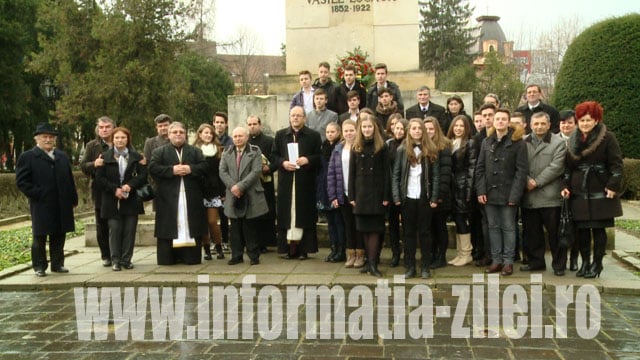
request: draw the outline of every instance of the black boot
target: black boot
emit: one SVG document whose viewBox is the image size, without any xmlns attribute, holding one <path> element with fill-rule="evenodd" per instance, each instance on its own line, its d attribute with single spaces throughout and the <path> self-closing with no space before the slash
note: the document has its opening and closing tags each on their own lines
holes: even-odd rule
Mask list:
<svg viewBox="0 0 640 360">
<path fill-rule="evenodd" d="M 582 260 L 582 264 L 580 270 L 576 273 L 576 277 L 584 277 L 585 273 L 589 270 L 590 266 L 591 250 L 591 236 L 587 229 L 587 236 L 583 238 L 579 238 L 579 250 Z M 583 235 L 585 234 L 580 233 Z"/>
<path fill-rule="evenodd" d="M 335 254 L 333 257 L 331 262 L 334 263 L 347 261 L 346 260 L 345 250 L 344 246 L 338 246 L 337 245 Z"/>
<path fill-rule="evenodd" d="M 212 260 L 212 258 L 210 244 L 204 244 L 202 245 L 205 253 L 204 259 L 207 260 Z"/>
<path fill-rule="evenodd" d="M 327 262 L 335 262 L 334 259 L 334 258 L 336 255 L 336 247 L 332 245 L 330 254 L 326 257 L 324 261 Z"/>
<path fill-rule="evenodd" d="M 584 273 L 584 278 L 592 278 L 599 277 L 603 269 L 602 261 L 605 254 L 606 240 L 606 236 L 599 236 L 594 233 L 594 261 L 590 266 L 588 271 Z"/>
<path fill-rule="evenodd" d="M 587 273 L 591 265 L 589 262 L 585 262 L 584 259 L 580 268 L 576 273 L 576 277 L 584 277 L 585 273 Z"/>
<path fill-rule="evenodd" d="M 216 244 L 215 246 L 215 250 L 217 254 L 217 259 L 223 259 L 225 258 L 222 246 L 221 244 Z"/>
<path fill-rule="evenodd" d="M 445 254 L 440 253 L 436 255 L 430 266 L 431 269 L 435 269 L 445 267 L 447 266 L 446 258 Z M 445 252 L 446 254 L 446 250 L 445 248 Z"/>
<path fill-rule="evenodd" d="M 377 265 L 377 261 L 373 260 L 375 261 L 369 261 L 369 273 L 374 276 L 377 277 L 381 278 L 382 276 L 381 272 L 378 270 Z"/>
<path fill-rule="evenodd" d="M 599 277 L 603 269 L 602 263 L 602 259 L 600 259 L 600 261 L 596 260 L 592 263 L 588 270 L 584 273 L 584 278 L 594 278 Z"/>
<path fill-rule="evenodd" d="M 577 271 L 578 269 L 577 253 L 575 257 L 574 258 L 573 253 L 570 258 L 570 263 L 569 270 L 572 271 Z"/>
<path fill-rule="evenodd" d="M 577 271 L 578 269 L 578 256 L 579 252 L 577 240 L 574 240 L 575 244 L 572 244 L 570 251 L 570 263 L 569 270 L 572 271 Z"/>
<path fill-rule="evenodd" d="M 413 278 L 417 276 L 415 264 L 407 264 L 407 270 L 404 275 L 405 279 Z"/>
</svg>

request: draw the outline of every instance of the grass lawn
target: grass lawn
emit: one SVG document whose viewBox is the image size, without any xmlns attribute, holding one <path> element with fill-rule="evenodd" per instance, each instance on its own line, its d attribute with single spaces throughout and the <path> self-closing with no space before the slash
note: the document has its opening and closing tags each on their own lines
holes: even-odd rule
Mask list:
<svg viewBox="0 0 640 360">
<path fill-rule="evenodd" d="M 31 226 L 17 229 L 0 231 L 0 271 L 18 264 L 29 263 L 31 260 L 31 256 L 30 252 L 32 239 Z M 73 233 L 67 234 L 67 238 L 75 237 L 84 234 L 84 225 L 82 221 L 76 221 L 75 225 L 76 231 Z"/>
</svg>

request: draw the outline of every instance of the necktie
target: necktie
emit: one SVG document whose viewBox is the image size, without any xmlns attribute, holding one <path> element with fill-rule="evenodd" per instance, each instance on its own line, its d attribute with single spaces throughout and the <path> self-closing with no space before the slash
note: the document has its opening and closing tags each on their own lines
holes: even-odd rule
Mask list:
<svg viewBox="0 0 640 360">
<path fill-rule="evenodd" d="M 238 174 L 239 174 L 240 170 L 240 164 L 242 156 L 242 151 L 238 150 L 237 149 L 237 153 L 236 162 Z"/>
</svg>

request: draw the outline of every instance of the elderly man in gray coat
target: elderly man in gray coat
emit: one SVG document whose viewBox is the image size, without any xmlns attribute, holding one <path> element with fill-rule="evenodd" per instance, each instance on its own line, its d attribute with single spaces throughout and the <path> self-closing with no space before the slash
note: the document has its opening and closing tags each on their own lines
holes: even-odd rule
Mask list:
<svg viewBox="0 0 640 360">
<path fill-rule="evenodd" d="M 259 229 L 257 218 L 267 213 L 268 208 L 260 178 L 262 171 L 262 154 L 259 147 L 248 143 L 249 137 L 249 131 L 242 127 L 236 127 L 232 133 L 233 147 L 227 148 L 222 155 L 219 168 L 219 175 L 226 188 L 226 193 L 224 207 L 224 212 L 231 221 L 230 229 L 232 257 L 227 264 L 232 265 L 243 263 L 243 254 L 245 246 L 252 266 L 259 264 L 259 257 L 260 253 L 257 228 Z"/>
<path fill-rule="evenodd" d="M 529 162 L 529 170 L 526 191 L 521 204 L 524 232 L 526 238 L 527 248 L 528 265 L 521 267 L 521 271 L 542 271 L 546 268 L 544 256 L 545 252 L 544 227 L 547 232 L 552 255 L 552 266 L 555 276 L 564 276 L 566 264 L 566 249 L 558 246 L 558 231 L 560 215 L 562 177 L 564 170 L 566 143 L 560 136 L 552 133 L 550 117 L 546 112 L 539 112 L 532 115 L 530 122 L 531 132 L 525 140 Z"/>
</svg>

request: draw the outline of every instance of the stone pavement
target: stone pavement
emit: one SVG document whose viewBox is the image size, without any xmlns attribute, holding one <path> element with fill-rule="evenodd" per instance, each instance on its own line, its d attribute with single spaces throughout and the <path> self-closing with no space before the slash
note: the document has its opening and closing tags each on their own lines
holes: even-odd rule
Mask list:
<svg viewBox="0 0 640 360">
<path fill-rule="evenodd" d="M 371 358 L 560 359 L 640 359 L 640 306 L 636 298 L 640 293 L 640 276 L 634 268 L 607 254 L 600 279 L 582 279 L 569 272 L 563 277 L 557 277 L 549 270 L 542 272 L 540 282 L 532 285 L 530 274 L 516 270 L 513 276 L 499 278 L 500 286 L 492 288 L 480 269 L 473 266 L 438 268 L 430 280 L 412 279 L 390 297 L 391 302 L 425 285 L 433 300 L 434 317 L 423 319 L 407 317 L 417 306 L 385 305 L 375 294 L 372 308 L 366 307 L 364 297 L 353 308 L 350 297 L 360 284 L 374 291 L 377 279 L 337 264 L 324 263 L 325 249 L 307 261 L 285 260 L 272 252 L 264 255 L 259 265 L 244 264 L 229 266 L 225 260 L 204 261 L 201 265 L 156 266 L 154 247 L 137 247 L 134 254 L 135 269 L 114 272 L 100 265 L 98 248 L 85 248 L 82 237 L 68 240 L 66 266 L 71 270 L 69 274 L 49 274 L 44 278 L 36 278 L 27 264 L 0 272 L 0 359 L 103 359 L 367 359 Z M 304 286 L 308 289 L 323 285 L 343 289 L 349 298 L 346 313 L 348 334 L 332 339 L 313 339 L 307 326 L 314 328 L 331 314 L 331 309 L 319 312 L 319 317 L 308 318 L 309 302 L 286 316 L 283 327 L 287 328 L 298 321 L 298 334 L 292 339 L 286 339 L 286 330 L 270 341 L 256 333 L 256 326 L 265 310 L 254 306 L 247 317 L 234 322 L 229 314 L 238 312 L 242 302 L 238 300 L 226 309 L 226 320 L 232 328 L 243 329 L 246 322 L 253 336 L 246 340 L 212 339 L 212 333 L 205 336 L 206 340 L 193 340 L 201 306 L 197 291 L 198 275 L 206 275 L 209 281 L 200 284 L 213 299 L 218 292 L 216 285 L 240 290 L 247 276 L 255 275 L 254 287 L 259 294 L 266 289 L 288 295 L 287 288 Z M 150 299 L 143 313 L 145 328 L 135 341 L 131 332 L 124 340 L 116 340 L 115 336 L 123 327 L 113 323 L 117 314 L 106 312 L 109 320 L 106 340 L 84 340 L 79 340 L 82 313 L 98 300 L 88 301 L 90 288 L 97 288 L 100 295 L 110 287 L 118 290 L 118 300 L 128 286 L 151 294 L 154 288 L 171 289 L 174 295 L 184 288 L 186 306 L 183 315 L 184 323 L 173 341 L 154 330 L 168 327 L 155 321 Z M 371 339 L 355 339 L 351 332 L 360 325 L 378 329 L 379 317 L 372 317 L 353 322 L 351 316 L 358 315 L 357 306 L 379 315 L 380 309 L 406 309 L 408 329 L 424 323 L 433 325 L 433 334 L 422 338 L 389 339 L 376 329 Z M 509 309 L 508 300 L 517 287 L 524 290 L 525 301 L 516 306 L 516 315 L 530 316 L 528 330 L 520 340 L 509 334 L 505 323 L 489 324 L 488 315 L 494 309 Z M 593 339 L 582 339 L 578 331 L 589 310 L 599 309 L 600 327 Z M 616 250 L 638 251 L 640 240 L 616 230 Z M 480 306 L 476 296 L 468 307 L 460 308 L 459 285 L 475 291 L 477 287 L 484 289 Z M 387 266 L 390 255 L 385 249 L 380 268 L 392 290 L 396 284 L 393 276 L 404 273 L 401 267 L 393 269 Z M 640 219 L 640 208 L 635 204 L 625 204 L 625 216 Z M 469 338 L 453 338 L 454 328 L 468 327 Z M 74 301 L 74 288 L 85 297 L 86 303 Z M 588 284 L 595 285 L 591 297 L 579 296 L 580 291 L 592 289 Z M 533 315 L 536 298 L 542 306 L 540 316 Z M 558 301 L 567 297 L 571 303 L 565 311 Z M 546 338 L 536 335 L 543 327 L 545 336 L 549 327 L 553 336 Z M 489 302 L 489 297 L 498 294 L 500 301 L 497 305 Z M 561 338 L 563 320 L 567 322 L 566 339 Z M 218 323 L 223 315 L 216 314 L 211 322 Z M 477 308 L 488 313 L 475 318 Z M 395 323 L 394 334 L 405 325 Z M 541 289 L 539 299 L 533 294 L 536 289 Z M 474 274 L 481 278 L 474 283 Z M 561 294 L 570 288 L 570 295 Z M 335 302 L 345 304 L 346 298 Z M 275 318 L 277 313 L 265 312 Z M 450 249 L 448 259 L 455 254 Z"/>
</svg>

